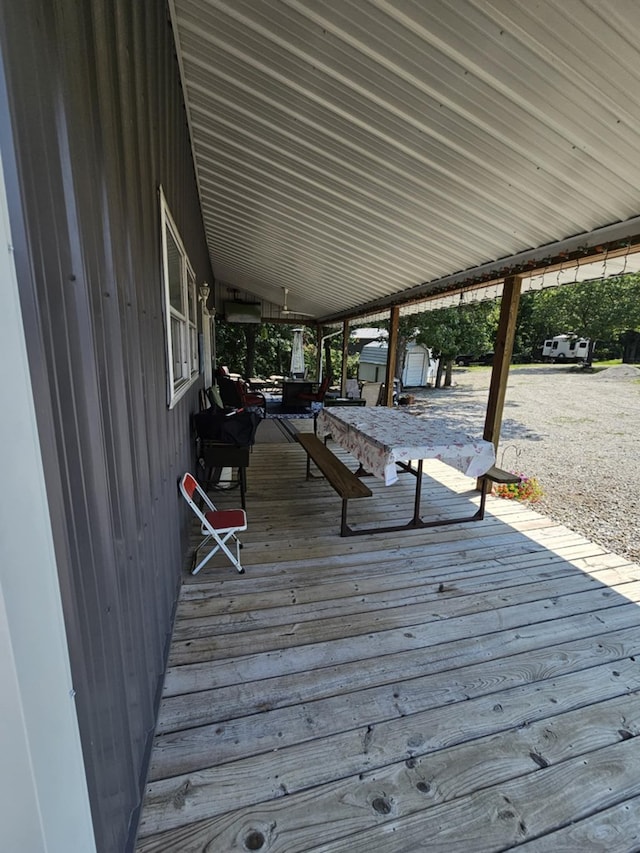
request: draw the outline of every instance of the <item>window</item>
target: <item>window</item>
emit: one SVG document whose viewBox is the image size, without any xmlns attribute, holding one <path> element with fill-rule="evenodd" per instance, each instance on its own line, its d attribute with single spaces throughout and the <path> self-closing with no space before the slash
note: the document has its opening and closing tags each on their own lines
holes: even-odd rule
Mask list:
<svg viewBox="0 0 640 853">
<path fill-rule="evenodd" d="M 189 261 L 178 231 L 169 211 L 164 194 L 160 190 L 161 208 L 165 324 L 168 376 L 168 404 L 171 409 L 197 377 L 199 368 L 197 322 L 197 307 L 195 275 Z"/>
</svg>

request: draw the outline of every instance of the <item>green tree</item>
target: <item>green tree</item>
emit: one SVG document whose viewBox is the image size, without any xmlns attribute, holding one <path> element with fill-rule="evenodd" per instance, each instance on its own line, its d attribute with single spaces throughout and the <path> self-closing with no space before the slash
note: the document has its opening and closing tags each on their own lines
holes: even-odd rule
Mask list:
<svg viewBox="0 0 640 853">
<path fill-rule="evenodd" d="M 517 317 L 513 351 L 513 361 L 533 361 L 537 356 L 541 339 L 538 331 L 534 329 L 532 317 L 535 297 L 539 294 L 535 292 L 522 293 Z"/>
<path fill-rule="evenodd" d="M 258 377 L 265 378 L 272 374 L 287 375 L 290 365 L 293 334 L 293 327 L 287 324 L 246 324 L 228 323 L 223 320 L 216 320 L 216 337 L 217 363 L 227 365 L 232 373 L 239 373 L 246 378 Z M 315 331 L 311 329 L 305 337 L 305 362 L 311 373 L 315 373 Z"/>
<path fill-rule="evenodd" d="M 450 385 L 454 360 L 458 354 L 467 353 L 479 354 L 492 349 L 496 334 L 499 312 L 499 303 L 491 302 L 479 302 L 444 308 L 413 315 L 414 325 L 417 332 L 415 339 L 418 343 L 431 348 L 440 361 L 436 385 L 439 386 L 441 374 L 445 372 L 444 385 Z"/>
<path fill-rule="evenodd" d="M 599 348 L 621 356 L 623 336 L 629 330 L 640 330 L 640 275 L 632 274 L 601 280 L 587 281 L 523 295 L 521 302 L 517 335 L 528 341 L 533 351 L 546 339 L 561 333 L 572 332 L 599 342 Z"/>
<path fill-rule="evenodd" d="M 293 333 L 293 327 L 286 324 L 267 324 L 260 325 L 260 333 L 256 343 L 256 355 L 254 376 L 265 378 L 273 374 L 286 376 L 290 368 Z"/>
<path fill-rule="evenodd" d="M 218 366 L 227 366 L 232 373 L 242 373 L 244 365 L 246 348 L 245 325 L 241 324 L 228 323 L 223 320 L 215 319 L 216 326 L 215 330 L 216 338 L 216 362 Z"/>
</svg>

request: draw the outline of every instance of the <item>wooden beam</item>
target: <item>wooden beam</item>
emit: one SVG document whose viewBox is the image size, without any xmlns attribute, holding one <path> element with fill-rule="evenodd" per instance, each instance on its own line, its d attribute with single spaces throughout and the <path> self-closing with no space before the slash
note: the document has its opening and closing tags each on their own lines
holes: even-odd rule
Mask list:
<svg viewBox="0 0 640 853">
<path fill-rule="evenodd" d="M 340 312 L 323 318 L 323 322 L 336 322 L 346 317 L 352 320 L 389 309 L 392 304 L 401 307 L 421 304 L 463 292 L 469 293 L 476 289 L 496 287 L 508 277 L 520 276 L 524 278 L 566 269 L 570 266 L 596 263 L 640 252 L 640 235 L 609 239 L 602 233 L 602 239 L 596 239 L 597 233 L 593 232 L 587 237 L 580 235 L 557 244 L 554 255 L 549 255 L 550 249 L 548 245 L 478 267 L 449 275 L 437 280 L 422 283 L 407 290 L 360 305 L 357 312 Z M 610 235 L 615 226 L 607 226 L 604 230 Z"/>
<path fill-rule="evenodd" d="M 484 430 L 484 439 L 493 442 L 497 452 L 500 434 L 509 368 L 513 347 L 518 310 L 520 298 L 522 280 L 520 276 L 513 276 L 505 279 L 503 289 L 498 330 L 494 348 L 494 356 Z"/>
<path fill-rule="evenodd" d="M 385 406 L 393 406 L 393 394 L 397 352 L 399 325 L 399 306 L 393 306 L 390 311 L 390 318 L 387 357 L 385 388 Z"/>
</svg>

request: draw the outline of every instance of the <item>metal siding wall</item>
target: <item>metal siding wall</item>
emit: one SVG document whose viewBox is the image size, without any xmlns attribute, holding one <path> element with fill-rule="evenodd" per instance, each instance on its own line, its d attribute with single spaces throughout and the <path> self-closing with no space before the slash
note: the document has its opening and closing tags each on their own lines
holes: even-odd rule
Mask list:
<svg viewBox="0 0 640 853">
<path fill-rule="evenodd" d="M 195 406 L 195 388 L 171 411 L 167 410 L 158 187 L 162 184 L 199 281 L 212 280 L 201 219 L 177 68 L 167 13 L 162 3 L 101 0 L 30 0 L 20 5 L 0 0 L 4 24 L 2 49 L 12 101 L 14 142 L 18 155 L 20 190 L 12 205 L 25 216 L 26 242 L 17 259 L 42 443 L 46 453 L 47 476 L 84 751 L 99 850 L 119 852 L 126 848 L 141 795 L 146 757 L 182 561 L 185 521 L 176 490 L 177 476 L 193 462 L 188 415 Z"/>
</svg>

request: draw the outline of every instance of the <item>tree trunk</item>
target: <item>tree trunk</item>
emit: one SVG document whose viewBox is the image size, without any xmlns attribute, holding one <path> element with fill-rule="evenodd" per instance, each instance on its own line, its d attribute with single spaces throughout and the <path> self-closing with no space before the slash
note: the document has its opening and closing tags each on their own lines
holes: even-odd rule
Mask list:
<svg viewBox="0 0 640 853">
<path fill-rule="evenodd" d="M 452 384 L 452 371 L 454 362 L 453 358 L 449 358 L 446 360 L 445 371 L 444 386 L 449 388 Z"/>
<path fill-rule="evenodd" d="M 324 343 L 325 365 L 325 376 L 328 376 L 330 381 L 333 382 L 333 367 L 332 363 L 331 342 L 328 338 Z"/>
<path fill-rule="evenodd" d="M 441 353 L 439 353 L 437 357 L 438 361 L 438 366 L 437 368 L 434 388 L 441 388 L 442 376 L 444 369 L 444 361 Z"/>
<path fill-rule="evenodd" d="M 395 377 L 402 382 L 402 376 L 405 364 L 406 351 L 408 342 L 405 337 L 399 336 L 397 346 L 397 353 L 395 369 Z"/>
<path fill-rule="evenodd" d="M 623 347 L 622 362 L 629 364 L 638 363 L 640 360 L 640 332 L 632 330 L 628 330 L 620 336 Z"/>
<path fill-rule="evenodd" d="M 257 332 L 258 326 L 253 324 L 246 324 L 244 329 L 246 341 L 246 348 L 245 371 L 244 378 L 247 380 L 254 376 L 255 365 L 256 345 Z"/>
</svg>

